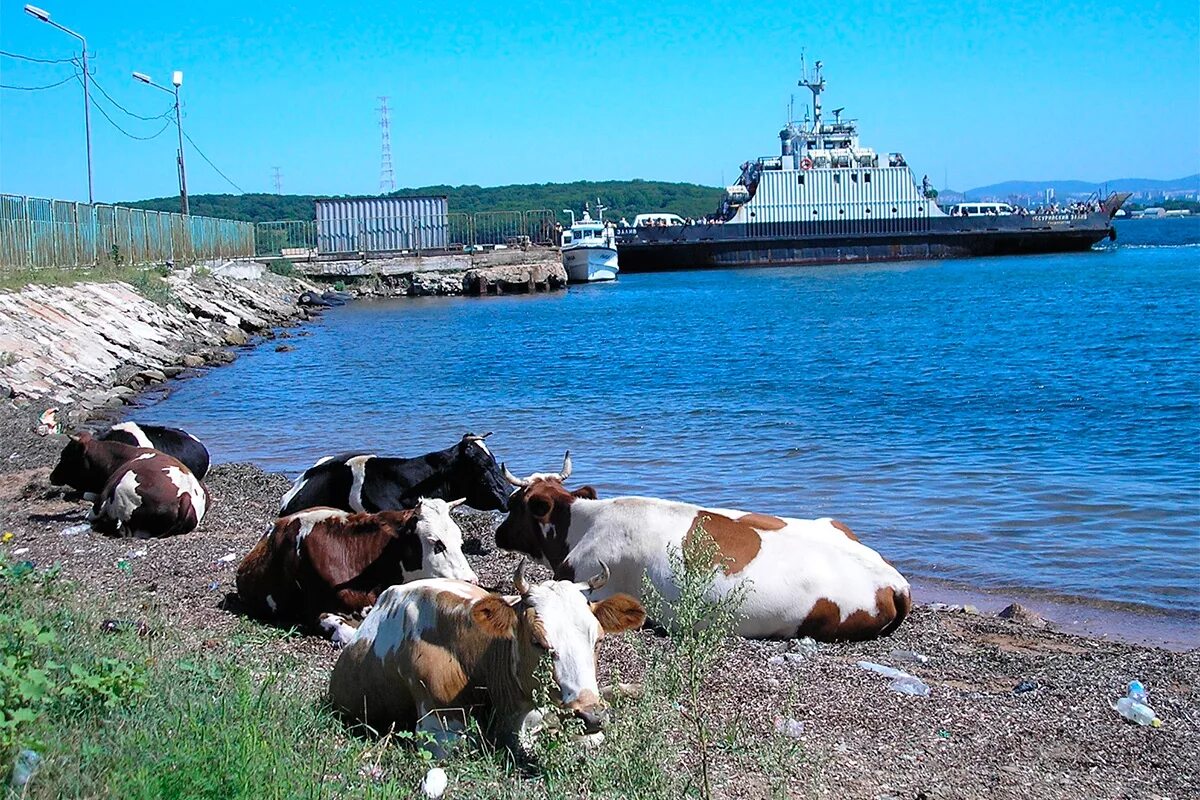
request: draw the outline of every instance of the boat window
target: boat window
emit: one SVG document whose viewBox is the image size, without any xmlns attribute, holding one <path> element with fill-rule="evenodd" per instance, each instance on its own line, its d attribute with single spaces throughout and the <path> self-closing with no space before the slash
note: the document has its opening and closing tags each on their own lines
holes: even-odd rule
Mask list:
<svg viewBox="0 0 1200 800">
<path fill-rule="evenodd" d="M 800 185 L 804 185 L 805 183 L 805 177 L 803 174 L 799 174 L 801 175 L 798 175 L 798 184 Z"/>
<path fill-rule="evenodd" d="M 568 232 L 569 233 L 564 233 L 563 240 L 564 244 L 572 242 L 572 234 Z"/>
<path fill-rule="evenodd" d="M 852 172 L 850 176 L 852 181 L 853 182 L 857 183 L 858 181 L 858 173 L 854 172 Z"/>
<path fill-rule="evenodd" d="M 864 176 L 864 182 L 866 183 L 870 183 L 871 181 L 871 174 L 869 173 L 865 173 Z"/>
<path fill-rule="evenodd" d="M 841 180 L 840 182 L 841 175 L 837 173 L 836 172 L 833 176 L 834 183 L 836 184 L 840 184 Z"/>
</svg>

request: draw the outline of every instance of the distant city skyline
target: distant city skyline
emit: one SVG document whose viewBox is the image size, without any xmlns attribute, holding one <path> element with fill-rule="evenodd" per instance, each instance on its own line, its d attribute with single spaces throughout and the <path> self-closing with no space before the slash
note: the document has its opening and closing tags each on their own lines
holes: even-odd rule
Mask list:
<svg viewBox="0 0 1200 800">
<path fill-rule="evenodd" d="M 396 186 L 489 185 L 639 178 L 718 185 L 736 179 L 741 161 L 778 152 L 778 132 L 793 94 L 798 118 L 811 96 L 798 86 L 801 51 L 824 62 L 828 85 L 824 103 L 860 120 L 862 143 L 881 152 L 902 151 L 918 177 L 960 190 L 1016 179 L 1106 181 L 1118 176 L 1171 180 L 1200 170 L 1200 22 L 1194 2 L 1149 2 L 1132 5 L 957 2 L 847 4 L 815 23 L 794 4 L 659 3 L 642 7 L 542 3 L 517 9 L 460 3 L 385 10 L 301 2 L 247 5 L 221 0 L 191 7 L 39 0 L 55 19 L 87 36 L 98 89 L 92 116 L 97 201 L 170 196 L 177 191 L 174 125 L 153 118 L 166 110 L 171 98 L 131 79 L 134 70 L 168 83 L 172 70 L 183 70 L 184 129 L 202 150 L 187 145 L 189 192 L 271 192 L 277 167 L 293 194 L 377 194 L 381 155 L 377 97 L 390 96 L 390 134 Z M 81 91 L 69 63 L 39 63 L 0 54 L 0 84 L 44 90 L 0 89 L 0 192 L 86 200 Z M 0 4 L 0 52 L 42 59 L 69 59 L 78 43 L 23 12 L 21 1 Z"/>
</svg>

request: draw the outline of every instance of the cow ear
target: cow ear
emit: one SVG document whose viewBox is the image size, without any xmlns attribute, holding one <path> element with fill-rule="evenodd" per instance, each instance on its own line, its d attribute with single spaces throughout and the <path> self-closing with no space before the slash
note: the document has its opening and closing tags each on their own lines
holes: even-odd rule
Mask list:
<svg viewBox="0 0 1200 800">
<path fill-rule="evenodd" d="M 597 499 L 597 494 L 593 487 L 589 486 L 583 486 L 571 492 L 572 496 L 577 498 L 593 500 Z"/>
<path fill-rule="evenodd" d="M 513 629 L 517 622 L 517 616 L 515 610 L 505 602 L 503 598 L 495 595 L 490 595 L 477 601 L 472 605 L 471 612 L 472 617 L 477 626 L 490 636 L 497 638 L 513 638 Z"/>
<path fill-rule="evenodd" d="M 93 437 L 90 431 L 84 430 L 73 435 L 71 438 L 76 441 L 82 443 L 86 443 L 92 441 Z"/>
<path fill-rule="evenodd" d="M 620 593 L 599 602 L 591 603 L 591 609 L 605 632 L 611 634 L 639 627 L 645 622 L 646 616 L 645 610 L 638 600 L 626 594 Z"/>
</svg>

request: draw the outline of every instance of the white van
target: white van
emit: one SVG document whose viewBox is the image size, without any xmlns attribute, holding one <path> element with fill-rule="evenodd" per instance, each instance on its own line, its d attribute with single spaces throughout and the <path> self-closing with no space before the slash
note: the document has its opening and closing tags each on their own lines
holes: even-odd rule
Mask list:
<svg viewBox="0 0 1200 800">
<path fill-rule="evenodd" d="M 634 227 L 656 227 L 680 225 L 686 224 L 683 219 L 675 214 L 663 213 L 653 213 L 651 214 L 640 214 L 635 217 L 634 223 Z"/>
</svg>

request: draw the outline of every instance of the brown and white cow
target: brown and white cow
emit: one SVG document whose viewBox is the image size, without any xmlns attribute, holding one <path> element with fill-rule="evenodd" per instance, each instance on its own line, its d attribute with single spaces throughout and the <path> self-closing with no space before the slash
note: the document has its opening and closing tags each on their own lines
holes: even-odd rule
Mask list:
<svg viewBox="0 0 1200 800">
<path fill-rule="evenodd" d="M 561 579 L 591 572 L 602 562 L 611 566 L 612 578 L 606 590 L 639 596 L 644 575 L 669 599 L 677 594 L 668 556 L 703 529 L 718 548 L 715 590 L 725 594 L 746 581 L 749 585 L 736 632 L 742 636 L 760 638 L 812 637 L 824 641 L 865 640 L 888 634 L 902 623 L 911 608 L 910 584 L 875 551 L 860 543 L 847 526 L 830 518 L 805 520 L 642 497 L 621 497 L 599 501 L 590 486 L 568 492 L 563 484 L 572 470 L 568 453 L 561 473 L 539 473 L 520 480 L 504 468 L 506 480 L 518 487 L 509 500 L 509 515 L 495 533 L 498 547 L 527 554 L 548 564 Z"/>
<path fill-rule="evenodd" d="M 116 441 L 97 439 L 90 432 L 84 431 L 70 437 L 60 454 L 59 460 L 48 479 L 52 485 L 67 485 L 83 493 L 86 498 L 92 500 L 102 491 L 108 481 L 119 468 L 138 455 L 156 452 L 152 449 Z"/>
<path fill-rule="evenodd" d="M 182 462 L 164 454 L 138 448 L 139 452 L 115 470 L 94 502 L 89 519 L 94 530 L 107 534 L 154 538 L 187 533 L 195 529 L 203 518 L 208 502 L 206 490 Z"/>
<path fill-rule="evenodd" d="M 637 599 L 616 593 L 599 602 L 590 602 L 584 594 L 603 587 L 605 572 L 588 582 L 548 581 L 530 586 L 524 581 L 522 564 L 513 580 L 517 595 L 499 595 L 468 583 L 439 579 L 419 581 L 387 589 L 347 644 L 331 673 L 330 698 L 346 715 L 382 731 L 391 726 L 429 731 L 441 745 L 465 723 L 463 712 L 481 713 L 492 734 L 509 746 L 521 746 L 542 716 L 534 707 L 535 669 L 542 656 L 550 657 L 553 685 L 548 688 L 554 701 L 583 721 L 587 733 L 598 732 L 605 714 L 597 682 L 596 645 L 602 636 L 641 626 L 646 614 Z"/>
<path fill-rule="evenodd" d="M 237 594 L 255 615 L 317 626 L 322 613 L 359 614 L 389 586 L 420 578 L 442 577 L 474 582 L 478 579 L 462 553 L 463 533 L 450 515 L 450 510 L 463 502 L 421 498 L 414 509 L 373 513 L 351 513 L 331 508 L 314 508 L 278 519 L 243 560 L 237 572 Z"/>
</svg>

